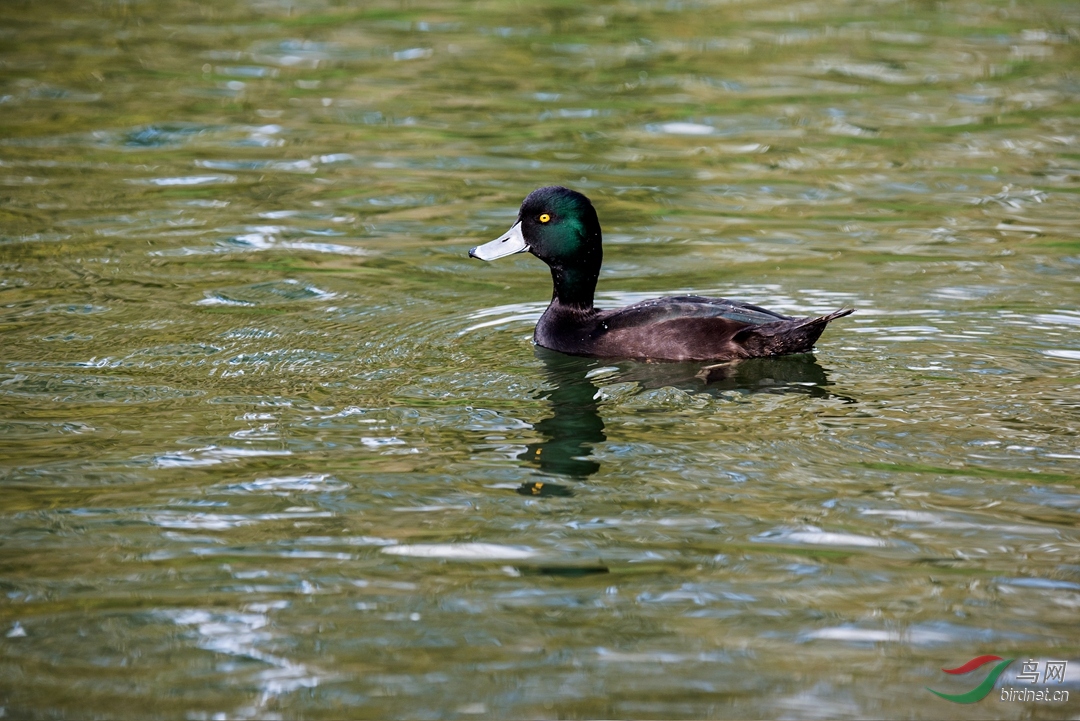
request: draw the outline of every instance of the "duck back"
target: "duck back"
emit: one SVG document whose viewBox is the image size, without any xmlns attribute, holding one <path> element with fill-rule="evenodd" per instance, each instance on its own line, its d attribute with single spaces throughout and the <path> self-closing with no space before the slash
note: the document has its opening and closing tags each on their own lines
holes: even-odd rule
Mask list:
<svg viewBox="0 0 1080 721">
<path fill-rule="evenodd" d="M 724 360 L 808 352 L 831 320 L 852 313 L 852 309 L 842 309 L 821 317 L 793 318 L 753 305 L 720 298 L 683 296 L 656 299 L 617 309 L 603 311 L 570 307 L 553 302 L 537 324 L 534 339 L 539 346 L 574 355 L 671 361 Z"/>
</svg>

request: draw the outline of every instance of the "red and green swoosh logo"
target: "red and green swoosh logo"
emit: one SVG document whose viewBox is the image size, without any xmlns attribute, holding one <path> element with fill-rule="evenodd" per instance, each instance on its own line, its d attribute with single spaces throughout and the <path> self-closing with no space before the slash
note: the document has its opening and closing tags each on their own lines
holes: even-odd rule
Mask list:
<svg viewBox="0 0 1080 721">
<path fill-rule="evenodd" d="M 1004 659 L 995 655 L 984 655 L 972 659 L 964 664 L 955 668 L 941 670 L 946 673 L 957 675 L 966 674 L 988 663 L 999 662 L 979 685 L 970 691 L 960 694 L 947 694 L 933 690 L 927 686 L 927 690 L 944 699 L 956 703 L 967 704 L 979 701 L 986 697 L 991 691 L 999 676 L 1014 659 Z"/>
</svg>

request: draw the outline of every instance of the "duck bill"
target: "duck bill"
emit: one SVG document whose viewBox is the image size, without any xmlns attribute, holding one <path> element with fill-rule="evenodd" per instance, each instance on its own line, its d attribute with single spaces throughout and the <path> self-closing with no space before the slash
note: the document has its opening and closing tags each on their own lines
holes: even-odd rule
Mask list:
<svg viewBox="0 0 1080 721">
<path fill-rule="evenodd" d="M 498 238 L 482 245 L 472 248 L 469 252 L 469 256 L 486 261 L 490 261 L 510 255 L 530 250 L 522 234 L 520 220 L 511 229 Z"/>
</svg>

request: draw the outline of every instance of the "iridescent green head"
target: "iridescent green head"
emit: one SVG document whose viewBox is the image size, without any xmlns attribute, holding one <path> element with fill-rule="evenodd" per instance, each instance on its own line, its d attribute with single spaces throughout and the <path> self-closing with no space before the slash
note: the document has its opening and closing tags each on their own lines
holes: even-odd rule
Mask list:
<svg viewBox="0 0 1080 721">
<path fill-rule="evenodd" d="M 515 253 L 529 251 L 550 266 L 555 286 L 554 295 L 557 300 L 568 305 L 592 307 L 593 295 L 602 260 L 602 234 L 595 210 L 587 197 L 579 193 L 560 186 L 550 186 L 533 191 L 522 203 L 517 221 L 509 231 L 495 240 L 470 250 L 469 255 L 484 260 L 491 260 Z"/>
</svg>

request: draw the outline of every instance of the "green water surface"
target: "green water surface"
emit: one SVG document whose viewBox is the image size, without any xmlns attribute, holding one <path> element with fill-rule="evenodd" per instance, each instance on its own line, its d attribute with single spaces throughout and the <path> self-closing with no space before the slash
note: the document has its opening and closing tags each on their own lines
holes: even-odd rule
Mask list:
<svg viewBox="0 0 1080 721">
<path fill-rule="evenodd" d="M 889 1 L 338 2 L 334 0 L 4 2 L 0 26 L 0 705 L 9 719 L 396 718 L 1064 718 L 1080 713 L 1080 12 L 1077 2 Z M 558 182 L 592 197 L 606 232 L 601 307 L 680 292 L 733 297 L 797 315 L 857 308 L 827 329 L 815 354 L 712 368 L 571 358 L 532 347 L 532 327 L 551 295 L 548 270 L 528 254 L 480 264 L 466 250 L 507 230 L 529 190 Z M 985 676 L 941 673 L 983 653 L 1024 660 L 1069 659 L 1070 702 L 952 704 L 928 692 L 966 693 Z M 1020 684 L 1011 666 L 998 685 Z"/>
</svg>

